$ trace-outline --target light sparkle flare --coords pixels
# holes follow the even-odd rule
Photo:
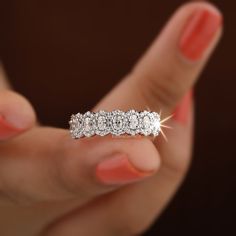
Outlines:
[[[173,115],[171,115],[167,117],[162,119],[161,117],[162,113],[161,109],[159,113],[161,121],[160,122],[160,131],[162,135],[166,142],[168,142],[168,139],[165,133],[164,132],[163,128],[172,129],[174,128],[170,126],[163,124],[165,123],[173,117]]]

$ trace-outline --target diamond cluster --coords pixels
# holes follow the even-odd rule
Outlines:
[[[139,135],[150,136],[148,135],[157,136],[160,131],[160,118],[159,114],[155,112],[145,111],[138,111],[132,110],[125,112],[117,110],[110,112],[102,111],[96,112],[96,113],[88,111],[84,114],[79,113],[71,116],[71,120],[69,121],[70,127],[70,132],[73,138],[91,137],[95,135],[104,136],[110,134],[117,136],[124,135],[122,134],[134,135],[141,134]]]

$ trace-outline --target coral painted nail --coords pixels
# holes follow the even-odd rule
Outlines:
[[[1,114],[0,116],[0,140],[3,140],[15,135],[16,135],[16,134],[21,132],[21,130],[13,126],[8,122],[6,120]]]
[[[128,160],[127,155],[117,155],[117,156],[107,159],[100,163],[98,165],[96,169],[96,176],[99,181],[106,184],[125,184],[136,181],[145,177],[152,175],[155,171],[145,172],[141,171],[135,168],[132,163]]]
[[[180,50],[183,56],[189,60],[194,61],[201,59],[203,55],[213,40],[216,33],[219,29],[222,24],[222,15],[218,11],[209,9],[197,9],[190,18],[185,27],[183,31],[182,36],[180,40]]]

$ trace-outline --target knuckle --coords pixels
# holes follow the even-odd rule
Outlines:
[[[144,75],[140,76],[133,76],[136,81],[136,86],[137,86],[142,98],[147,106],[148,106],[161,109],[165,108],[170,109],[168,108],[173,108],[180,98],[183,93],[184,89],[184,85],[177,79],[174,72],[172,71],[168,71],[164,73],[161,73],[157,76]]]
[[[12,184],[7,181],[4,186],[0,192],[0,197],[1,203],[7,203],[11,205],[22,206],[28,206],[32,205],[35,201],[34,197],[27,194],[26,193],[23,188],[18,186],[22,186],[18,183]]]

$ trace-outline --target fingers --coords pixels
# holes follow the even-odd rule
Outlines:
[[[35,121],[35,113],[32,107],[28,101],[25,98],[18,94],[14,92],[12,92],[8,90],[3,90],[1,91],[0,92],[0,141],[5,140],[12,137],[17,135],[29,129],[34,125]]]
[[[48,235],[64,235],[68,234],[97,235],[107,236],[112,235],[140,235],[163,210],[168,203],[183,179],[190,161],[192,144],[193,109],[192,100],[189,92],[202,70],[219,39],[222,30],[221,15],[218,10],[208,3],[196,2],[182,7],[176,12],[158,38],[144,56],[125,79],[99,103],[96,109],[128,109],[132,108],[141,109],[149,108],[157,111],[161,110],[171,114],[179,103],[175,116],[168,124],[174,129],[166,132],[168,143],[158,137],[157,147],[161,157],[161,166],[157,174],[146,180],[102,197],[86,208],[64,218],[50,229]],[[93,223],[93,227],[89,226]]]
[[[110,137],[102,138],[93,138],[76,141],[71,138],[68,131],[58,129],[46,128],[35,128],[18,137],[0,145],[0,188],[2,193],[12,201],[26,204],[43,201],[62,200],[76,198],[77,206],[89,200],[93,197],[112,190],[128,183],[140,180],[154,174],[158,169],[160,160],[159,155],[151,141],[137,138],[137,139],[114,138]]]
[[[104,108],[109,109],[120,108],[124,109],[135,108],[143,109],[148,107],[151,109],[159,111],[160,109],[165,113],[170,113],[184,95],[196,81],[214,48],[220,36],[222,28],[222,17],[219,11],[211,5],[206,3],[192,3],[184,6],[179,9],[170,20],[160,35],[126,78],[106,97],[102,101],[96,108]]]
[[[162,162],[167,160],[168,164],[162,163],[156,175],[145,180],[118,190],[107,195],[102,196],[86,206],[69,214],[53,224],[47,231],[47,236],[80,235],[93,235],[104,236],[117,235],[121,236],[132,235],[142,235],[143,232],[148,229],[153,222],[161,213],[165,207],[183,179],[183,171],[186,171],[191,151],[192,134],[193,114],[192,105],[187,109],[185,106],[180,108],[188,112],[184,114],[179,114],[181,125],[176,121],[171,120],[170,124],[176,132],[170,130],[165,132],[168,138],[168,142],[162,141],[159,146],[161,154]],[[191,101],[184,101],[185,104],[191,102]],[[182,121],[185,122],[183,127]],[[92,223],[93,227],[90,227]]]

